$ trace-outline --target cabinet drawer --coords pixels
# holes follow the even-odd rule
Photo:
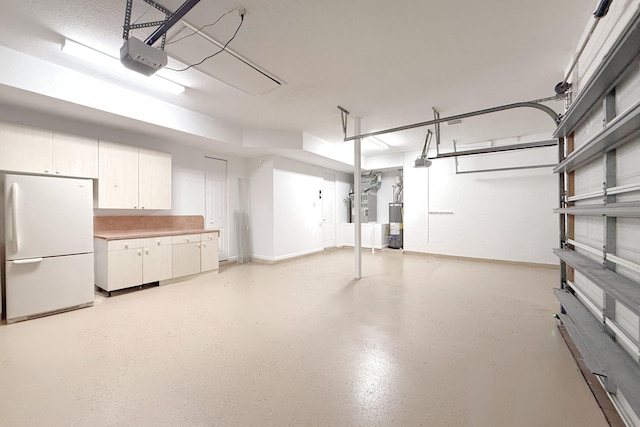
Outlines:
[[[161,237],[157,237],[149,238],[144,239],[144,247],[149,247],[160,246],[171,245],[173,242],[172,236],[165,236]]]
[[[217,239],[218,235],[217,231],[216,233],[211,233],[201,234],[201,241],[212,241],[216,239]]]
[[[172,241],[173,244],[190,243],[195,242],[199,242],[200,240],[200,234],[191,234],[187,235],[183,235],[173,236]]]
[[[144,245],[144,239],[127,239],[125,240],[116,240],[108,241],[108,251],[111,251],[129,249],[142,248]]]

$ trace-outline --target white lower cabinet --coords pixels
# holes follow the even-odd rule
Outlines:
[[[99,287],[109,292],[142,284],[143,272],[143,255],[142,257],[144,239],[119,240],[107,241],[103,239],[95,239],[95,284]]]
[[[111,251],[108,254],[107,291],[122,289],[140,284],[142,280],[142,251],[139,247],[138,249],[130,249]]]
[[[200,234],[194,234],[190,235],[173,236],[173,278],[195,274],[201,272],[201,251]]]
[[[200,253],[201,267],[200,267],[202,272],[218,269],[219,264],[218,253],[219,255],[218,238],[218,233],[207,233],[205,234],[201,234],[201,249]]]
[[[142,277],[143,283],[148,283],[173,278],[172,269],[172,237],[159,237],[157,238],[149,238],[145,239],[143,251],[143,266]]]
[[[173,279],[218,269],[218,233],[204,233],[183,235],[121,240],[115,240],[95,239],[95,285],[108,292],[165,280]]]

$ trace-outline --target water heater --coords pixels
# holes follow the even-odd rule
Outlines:
[[[403,203],[393,202],[395,203],[389,203],[389,248],[398,249],[403,248]]]

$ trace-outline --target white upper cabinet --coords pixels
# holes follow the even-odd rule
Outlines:
[[[98,208],[127,209],[171,209],[171,196],[172,162],[171,154],[137,147],[60,133],[14,124],[0,122],[0,171],[4,171],[98,179]]]
[[[52,165],[52,132],[19,125],[4,123],[0,123],[0,170],[42,174],[47,174],[51,173]]]
[[[73,176],[91,178],[98,178],[98,140],[76,136],[56,133],[54,131],[53,136],[52,165],[52,170],[53,174],[64,176]]]
[[[104,141],[99,141],[99,167],[98,190],[98,208],[138,209],[138,148],[131,146],[112,143]]]
[[[138,174],[139,190],[139,205],[141,209],[171,209],[171,175],[172,161],[171,154],[140,148],[138,154],[139,176]]]
[[[171,154],[103,141],[99,141],[99,161],[98,208],[129,209],[171,209]]]
[[[7,123],[0,123],[0,170],[40,174],[46,174],[87,178],[98,178],[98,144],[97,139],[93,139],[55,133],[45,130]]]

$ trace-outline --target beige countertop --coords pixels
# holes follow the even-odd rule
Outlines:
[[[192,229],[170,230],[163,230],[120,230],[96,232],[93,237],[108,240],[118,240],[129,239],[146,238],[181,235],[192,234],[215,233],[219,234],[219,230],[205,229]]]

